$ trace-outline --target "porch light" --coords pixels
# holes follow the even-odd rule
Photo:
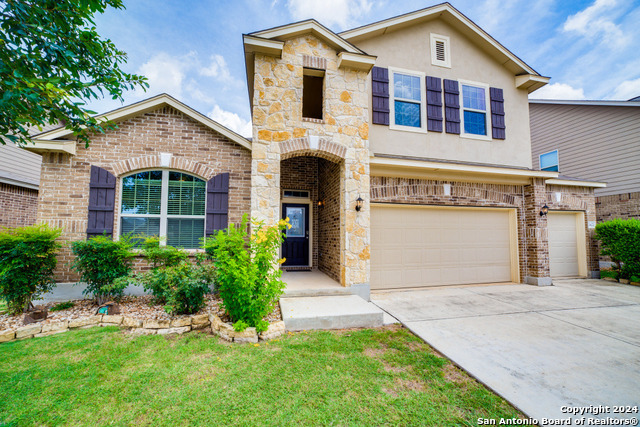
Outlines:
[[[323,208],[325,204],[325,201],[323,200],[318,200],[317,203],[318,208]]]
[[[549,210],[549,208],[546,204],[541,208],[540,215],[541,216],[546,216]]]
[[[355,210],[359,212],[362,208],[364,200],[359,196],[356,200],[356,203]]]

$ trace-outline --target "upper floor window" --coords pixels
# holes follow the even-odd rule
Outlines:
[[[540,169],[544,171],[552,171],[559,172],[559,162],[558,149],[550,152],[539,155]]]
[[[173,246],[187,248],[199,248],[201,240],[205,234],[205,212],[206,182],[194,176],[175,171],[162,170],[138,172],[122,178],[120,233],[147,236],[160,236],[162,242]]]
[[[488,118],[489,116],[487,108],[489,104],[488,97],[488,87],[476,84],[472,84],[462,83],[462,121],[463,135],[484,139],[488,139]]]
[[[399,70],[390,69],[392,76],[392,99],[390,103],[391,115],[394,127],[407,130],[425,130],[425,123],[424,74],[407,72]]]
[[[302,114],[303,118],[308,118],[322,120],[323,118],[323,102],[324,80],[324,70],[305,68],[303,75],[303,81]]]
[[[431,57],[431,61],[432,65],[444,67],[451,68],[450,50],[449,37],[431,33],[430,35]]]

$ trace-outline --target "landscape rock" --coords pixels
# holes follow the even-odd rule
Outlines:
[[[172,320],[170,325],[172,328],[179,327],[191,326],[192,322],[192,321],[191,317],[185,317],[181,318],[177,318]]]
[[[259,338],[262,340],[269,340],[277,338],[281,336],[285,333],[285,326],[284,321],[279,321],[269,325],[269,328],[265,331],[259,334]]]
[[[163,329],[158,329],[157,332],[158,335],[179,334],[182,334],[190,331],[191,327],[187,326],[183,326],[185,327],[179,327]]]
[[[123,316],[119,315],[103,315],[102,319],[102,323],[112,324],[116,325],[120,325],[123,321]]]
[[[612,282],[618,282],[618,280],[614,278],[610,277],[605,277],[601,279],[607,281]]]
[[[258,336],[255,327],[250,327],[241,332],[234,331],[234,335],[233,340],[234,342],[243,343],[258,343]]]
[[[55,332],[60,331],[64,331],[68,330],[69,326],[69,322],[67,321],[61,321],[63,322],[47,323],[43,324],[42,327],[41,333]]]
[[[41,333],[34,335],[35,338],[39,338],[49,336],[67,332],[70,329],[66,328],[68,329],[55,330]]]
[[[628,284],[631,282],[627,279],[619,279],[619,282],[623,284]]]
[[[17,329],[16,332],[16,339],[29,338],[30,338],[36,334],[40,333],[42,328],[40,324],[34,324],[25,326],[22,327]]]
[[[16,335],[15,331],[7,330],[3,331],[0,331],[0,343],[14,340]]]
[[[204,314],[200,315],[192,316],[192,328],[195,329],[201,329],[207,327],[210,323],[208,314]]]
[[[218,316],[214,314],[210,314],[209,317],[210,325],[211,323],[212,332],[215,333],[220,329],[220,325],[224,323]]]
[[[170,321],[167,319],[151,319],[147,320],[144,320],[143,325],[144,329],[166,329],[170,327]]]
[[[142,320],[129,317],[125,316],[124,318],[123,316],[122,326],[132,328],[142,328],[143,324]]]
[[[141,335],[151,335],[156,334],[157,330],[155,329],[135,328],[128,332],[132,335],[140,336]]]
[[[79,328],[89,326],[94,326],[101,322],[102,318],[102,316],[90,316],[92,317],[76,319],[69,321],[68,326],[70,328]]]

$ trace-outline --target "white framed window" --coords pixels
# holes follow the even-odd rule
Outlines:
[[[552,171],[559,172],[559,155],[558,150],[553,150],[555,151],[548,152],[540,155],[539,157],[540,169],[544,171]]]
[[[419,132],[426,132],[426,123],[425,74],[423,73],[393,68],[389,67],[390,79],[390,128],[398,130],[403,130]]]
[[[430,33],[431,61],[432,65],[444,67],[451,68],[450,47],[450,40],[448,36],[438,35],[439,34]]]
[[[126,176],[121,179],[120,198],[120,235],[129,234],[136,236],[159,236],[162,244],[191,249],[199,248],[205,231],[206,182],[194,176],[181,172],[163,169],[159,170],[140,171]]]
[[[491,139],[489,100],[489,86],[481,83],[464,81],[460,81],[462,101],[461,104],[461,136],[469,138],[487,140]]]

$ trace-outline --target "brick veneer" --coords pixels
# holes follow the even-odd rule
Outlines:
[[[640,219],[640,192],[634,192],[615,195],[603,196],[596,197],[596,213],[598,223],[618,218],[623,219],[629,219],[631,218]]]
[[[86,239],[89,180],[90,165],[95,165],[106,169],[120,177],[136,169],[153,168],[160,166],[159,153],[172,153],[171,166],[207,179],[217,173],[230,172],[229,195],[229,222],[239,223],[243,213],[250,212],[251,152],[169,106],[165,107],[139,115],[119,123],[118,128],[103,134],[93,134],[89,148],[79,143],[76,156],[55,153],[43,156],[40,193],[37,219],[64,229],[62,239],[69,241]],[[68,266],[73,257],[67,246],[59,253],[56,281],[74,281],[79,278]],[[117,233],[119,220],[119,184],[116,188],[116,211],[114,229]],[[141,267],[145,264],[139,261],[135,264]]]
[[[549,284],[549,268],[547,220],[539,215],[541,208],[546,202],[551,209],[585,211],[586,221],[593,221],[595,201],[592,189],[577,187],[559,187],[553,186],[545,187],[543,179],[533,179],[530,185],[504,185],[403,178],[372,176],[371,181],[371,202],[419,204],[450,206],[503,207],[517,209],[517,221],[519,244],[520,277],[523,282],[529,278],[529,283]],[[597,270],[597,260],[592,239],[587,232],[588,264],[591,271]],[[549,201],[559,191],[562,195],[562,203]],[[444,184],[451,184],[451,195],[445,195]]]
[[[30,189],[9,184],[4,183],[0,183],[0,229],[4,227],[19,227],[32,225],[36,222],[38,195],[38,190]]]
[[[340,193],[340,164],[331,162],[323,159],[318,159],[318,177],[319,199],[324,202],[324,206],[318,209],[318,233],[316,233],[316,241],[318,241],[319,256],[318,265],[319,270],[325,273],[336,281],[340,282],[341,272],[340,246],[341,240],[341,226]]]
[[[587,267],[590,275],[600,277],[596,274],[599,270],[598,256],[599,253],[597,241],[593,238],[594,230],[588,228],[589,222],[596,223],[596,201],[593,188],[548,185],[546,189],[546,197],[548,207],[553,210],[564,210],[581,211],[585,212],[585,223],[587,258]],[[556,193],[560,193],[560,201],[557,200]]]

